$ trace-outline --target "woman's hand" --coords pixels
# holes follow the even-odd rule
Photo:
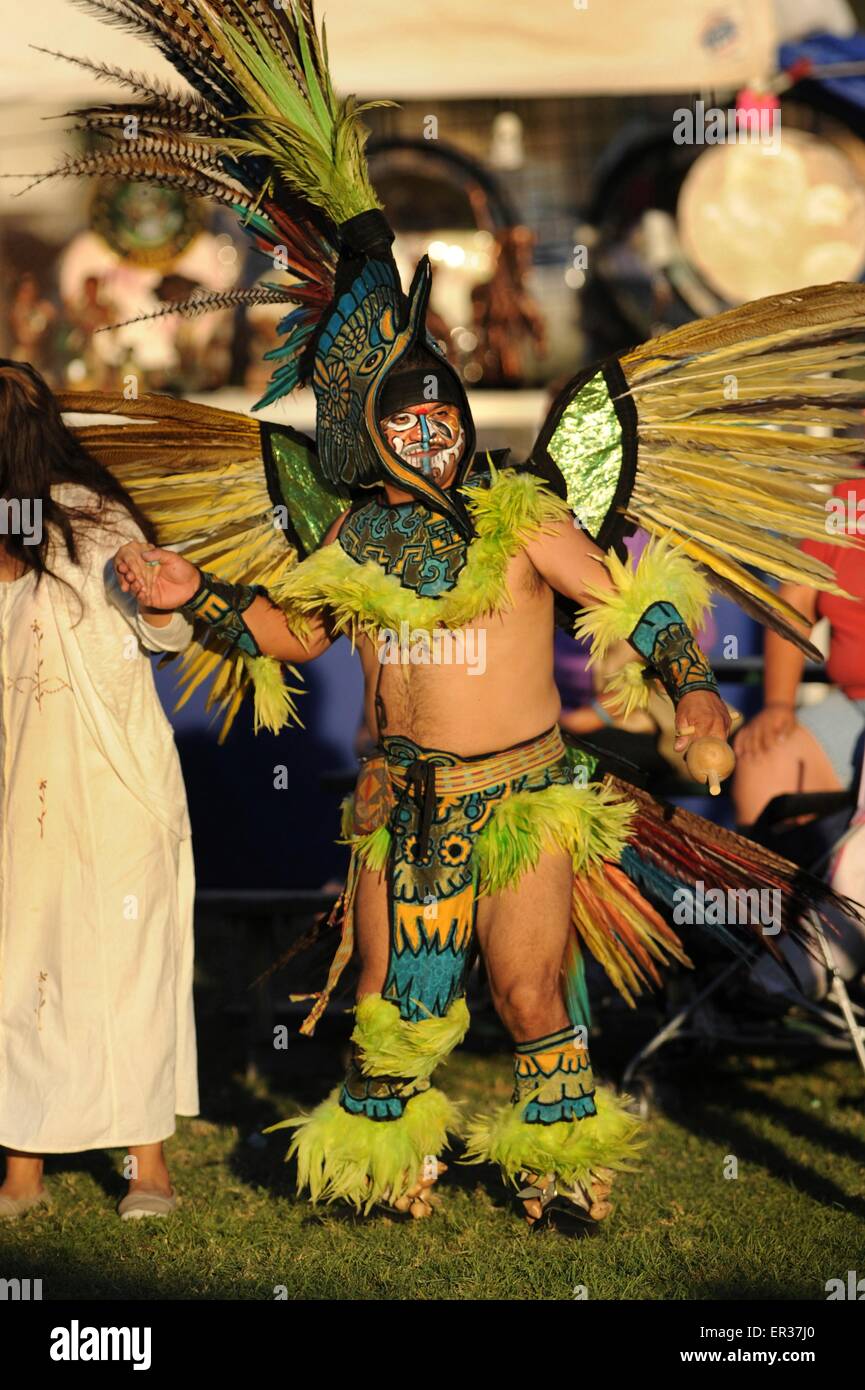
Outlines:
[[[793,706],[769,704],[742,728],[736,737],[734,747],[738,756],[767,754],[776,744],[788,738],[798,725]]]
[[[199,588],[200,576],[198,569],[183,557],[171,551],[154,547],[142,542],[129,542],[120,548],[114,558],[115,570],[122,590],[133,594],[142,607],[166,611],[176,610],[189,601]]]
[[[682,696],[676,707],[676,729],[677,735],[674,746],[677,752],[685,752],[693,739],[706,736],[714,736],[726,741],[731,727],[731,720],[726,705],[719,695],[709,690],[696,690]]]

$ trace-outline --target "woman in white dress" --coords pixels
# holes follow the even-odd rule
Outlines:
[[[42,1183],[43,1155],[123,1146],[130,1188],[119,1209],[122,1217],[169,1214],[177,1203],[162,1150],[178,1115],[199,1113],[192,991],[194,877],[185,791],[171,728],[158,700],[147,651],[179,651],[187,645],[192,630],[183,616],[142,609],[117,581],[112,560],[121,547],[134,556],[154,540],[149,525],[117,482],[84,451],[63,423],[51,391],[32,368],[0,359],[0,1143],[6,1150],[6,1174],[0,1190],[0,1217],[14,1217],[49,1199]]]

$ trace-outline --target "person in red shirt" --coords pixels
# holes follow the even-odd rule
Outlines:
[[[797,693],[805,663],[802,652],[772,630],[765,633],[764,708],[738,733],[734,745],[738,760],[732,791],[738,823],[751,826],[771,799],[782,793],[837,790],[851,786],[858,771],[865,734],[865,477],[839,483],[827,503],[827,533],[843,531],[855,542],[846,548],[828,542],[804,541],[802,549],[833,568],[839,585],[852,597],[844,597],[796,584],[781,585],[780,594],[813,624],[825,616],[830,622],[830,641],[826,669],[833,688],[819,704],[797,707]]]

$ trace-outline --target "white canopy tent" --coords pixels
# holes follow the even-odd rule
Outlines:
[[[331,62],[337,88],[367,96],[451,98],[460,96],[640,93],[734,87],[770,71],[776,42],[772,0],[559,0],[532,5],[520,0],[324,0],[317,7],[327,24]],[[38,0],[34,3],[7,5],[0,68],[0,88],[3,103],[56,102],[91,98],[107,89],[82,72],[31,49],[36,45],[170,76],[168,65],[131,34],[102,23],[67,0]]]

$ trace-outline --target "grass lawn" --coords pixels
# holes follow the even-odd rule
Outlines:
[[[621,1181],[615,1215],[596,1238],[574,1240],[549,1232],[531,1235],[514,1213],[496,1172],[452,1165],[440,1186],[446,1199],[435,1218],[420,1223],[379,1215],[366,1221],[328,1207],[315,1212],[293,1198],[283,1134],[256,1139],[258,1129],[323,1096],[340,1071],[340,1030],[292,1045],[273,1081],[244,1081],[241,1036],[214,1013],[202,1026],[203,1087],[201,1119],[183,1119],[169,1148],[173,1173],[185,1203],[176,1217],[163,1223],[120,1223],[113,1206],[125,1189],[119,1177],[122,1154],[87,1154],[52,1160],[48,1175],[55,1208],[0,1227],[0,1276],[42,1278],[44,1298],[165,1298],[270,1300],[283,1285],[290,1299],[572,1299],[577,1285],[593,1300],[825,1299],[825,1282],[854,1269],[865,1275],[865,1138],[862,1125],[862,1076],[847,1057],[689,1058],[667,1073],[660,1111],[649,1120],[642,1170]],[[508,1053],[462,1052],[454,1056],[440,1079],[469,1111],[510,1091]],[[593,1055],[599,1070],[610,1064],[603,1032]],[[738,1178],[726,1178],[730,1155],[738,1162]]]

